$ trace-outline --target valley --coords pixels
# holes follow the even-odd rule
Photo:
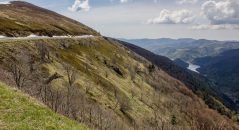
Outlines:
[[[188,70],[187,67],[193,70],[204,74],[203,69],[207,64],[203,64],[204,59],[199,59],[200,63],[191,58],[196,56],[193,54],[184,58],[176,63],[165,56],[169,52],[175,51],[167,48],[161,56],[133,44],[102,35],[93,29],[79,22],[57,13],[37,6],[27,2],[19,1],[15,1],[4,4],[0,4],[0,118],[0,129],[7,130],[26,130],[30,129],[37,130],[86,130],[90,129],[95,130],[239,130],[239,116],[236,111],[237,107],[230,97],[217,89],[217,84],[198,73]],[[190,63],[200,64],[200,68],[195,65],[186,63],[190,61]],[[185,39],[182,41],[193,42],[193,39]],[[221,51],[210,53],[212,55],[221,52]],[[233,44],[229,48],[233,48],[237,46]],[[181,58],[172,56],[171,59]],[[180,51],[187,50],[180,48]],[[155,47],[156,43],[150,47]],[[181,42],[179,46],[183,46]]]

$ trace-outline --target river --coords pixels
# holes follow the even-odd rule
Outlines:
[[[187,64],[189,64],[188,69],[198,73],[201,73],[196,70],[199,68],[200,68],[200,66],[190,63]]]

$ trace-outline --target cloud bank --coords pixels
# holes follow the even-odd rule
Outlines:
[[[210,0],[203,3],[201,9],[202,7],[202,12],[205,17],[209,20],[210,23],[209,24],[205,24],[197,25],[193,26],[192,29],[198,29],[202,30],[211,29],[216,30],[229,29],[233,30],[234,29],[239,29],[239,1],[237,0],[224,0],[218,1]]]
[[[2,1],[4,2],[0,2],[0,4],[12,4],[8,1]]]
[[[188,24],[193,22],[195,18],[195,17],[191,11],[184,9],[182,10],[170,11],[166,9],[165,9],[161,11],[159,17],[158,17],[151,19],[147,20],[147,23],[150,24]]]
[[[198,0],[178,0],[178,3],[181,4],[194,4],[198,2]]]
[[[121,3],[127,3],[129,1],[127,0],[120,0]]]
[[[208,29],[213,30],[223,30],[228,29],[226,30],[230,29],[229,30],[239,29],[239,25],[224,24],[220,25],[205,24],[200,24],[202,25],[198,25],[192,26],[191,30],[192,29],[197,30],[210,30]]]
[[[239,24],[239,1],[237,0],[227,0],[216,2],[218,1],[210,1],[212,0],[205,2],[202,6],[202,10],[204,15],[210,20],[211,24],[217,25],[220,24]]]

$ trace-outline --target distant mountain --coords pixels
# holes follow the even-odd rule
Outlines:
[[[235,101],[238,105],[239,107],[239,59],[239,49],[234,49],[236,50],[230,50],[222,53],[216,56],[212,57],[208,57],[198,58],[194,60],[194,63],[200,65],[200,69],[196,69],[201,73],[205,75],[209,78],[214,80],[214,81],[218,83],[218,85],[222,91],[223,91]]]
[[[76,21],[56,13],[31,4],[26,2],[18,1],[13,1],[9,3],[11,4],[0,4],[0,35],[8,36],[11,37],[24,36],[28,36],[32,34],[48,36],[59,35],[98,35],[98,33],[92,29]]]
[[[187,62],[191,62],[196,58],[198,58],[208,56],[213,56],[217,55],[222,52],[233,49],[235,49],[239,48],[239,42],[227,41],[206,40],[204,39],[197,40],[191,39],[168,39],[162,38],[164,39],[142,39],[124,40],[126,41],[134,44],[144,48],[153,52],[157,54],[165,56],[171,59],[178,59],[176,58],[182,59],[182,60]]]

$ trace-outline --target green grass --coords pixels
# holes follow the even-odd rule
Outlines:
[[[1,83],[0,84],[0,130],[87,130],[88,128],[83,125],[79,124],[78,123],[67,118],[57,114],[53,112],[49,109],[39,103],[35,100],[31,98],[26,95],[21,94],[19,91],[12,89]]]

